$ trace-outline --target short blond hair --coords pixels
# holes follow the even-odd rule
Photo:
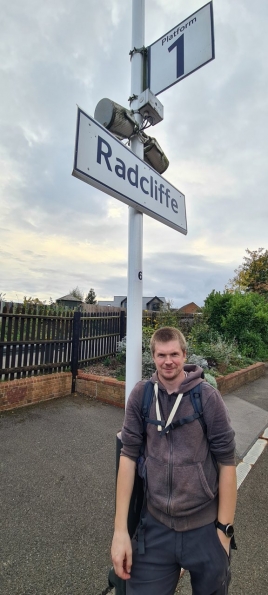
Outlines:
[[[174,327],[170,327],[166,326],[168,327],[163,327],[156,330],[153,334],[150,341],[150,347],[152,355],[154,355],[156,344],[158,342],[165,343],[171,341],[177,340],[183,352],[186,352],[187,345],[186,340],[184,336],[181,331]]]

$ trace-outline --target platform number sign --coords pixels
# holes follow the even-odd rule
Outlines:
[[[148,52],[148,86],[154,95],[156,95],[178,82],[193,72],[206,64],[215,58],[214,38],[213,5],[211,1],[160,38],[147,48]]]

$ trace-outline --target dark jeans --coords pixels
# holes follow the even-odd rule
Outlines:
[[[147,511],[146,516],[145,541],[145,554],[138,554],[138,543],[134,538],[132,542],[133,552],[133,562],[130,579],[126,581],[126,595],[173,595],[179,578],[181,567],[190,571],[192,590],[193,595],[227,595],[230,578],[230,569],[229,558],[218,537],[216,528],[214,523],[190,531],[178,532],[168,528],[157,520]]]

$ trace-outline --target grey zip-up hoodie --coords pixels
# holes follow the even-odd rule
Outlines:
[[[167,420],[179,392],[184,394],[173,420],[191,416],[194,412],[188,391],[202,382],[202,401],[203,415],[207,430],[206,436],[198,419],[180,426],[163,435],[157,430],[157,426],[147,423],[146,462],[147,484],[147,506],[152,515],[167,526],[179,531],[194,529],[212,522],[217,518],[218,498],[218,476],[215,461],[224,465],[235,466],[235,451],[234,432],[230,425],[230,419],[224,402],[219,392],[201,378],[203,368],[193,365],[185,365],[184,370],[188,373],[177,393],[168,394],[165,388],[158,380],[157,372],[150,379],[152,383],[158,382],[158,396],[162,420]],[[121,455],[137,460],[142,443],[143,424],[141,416],[141,407],[145,381],[139,381],[131,392],[127,405],[121,437],[123,445]],[[156,419],[155,397],[154,397],[149,415],[150,419]]]

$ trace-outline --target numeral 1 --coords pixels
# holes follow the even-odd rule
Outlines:
[[[171,52],[176,46],[177,50],[177,54],[176,52],[177,58],[177,78],[180,78],[184,73],[184,34],[182,34],[170,47],[169,45],[168,51]]]

